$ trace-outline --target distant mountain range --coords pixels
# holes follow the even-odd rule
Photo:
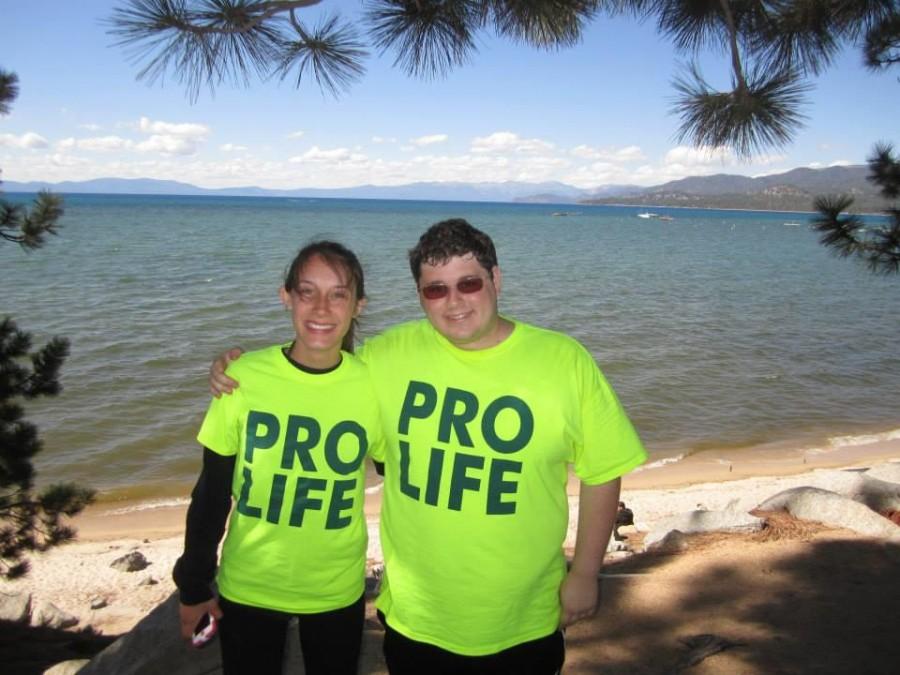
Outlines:
[[[10,192],[35,192],[41,189],[48,189],[59,193],[184,195],[230,196],[256,196],[310,198],[403,199],[437,201],[473,201],[512,202],[528,198],[537,193],[552,194],[564,203],[571,203],[589,194],[585,191],[559,182],[532,183],[508,182],[464,183],[460,182],[423,182],[394,186],[367,185],[345,188],[323,189],[319,188],[269,189],[250,186],[214,189],[208,189],[181,182],[150,179],[103,178],[84,181],[69,181],[57,183],[5,181],[0,188]]]
[[[585,199],[582,203],[619,204],[708,208],[722,208],[785,211],[812,211],[815,197],[830,194],[845,194],[854,197],[853,212],[878,212],[889,206],[874,184],[867,180],[868,168],[862,165],[849,166],[838,166],[821,169],[798,168],[784,173],[755,178],[725,174],[685,178],[654,187],[644,188],[628,195],[595,196]]]
[[[176,181],[108,178],[54,183],[5,181],[0,188],[9,192],[35,192],[44,188],[60,193],[237,196],[257,196],[317,198],[398,199],[441,201],[480,201],[572,204],[615,204],[800,211],[811,211],[815,196],[827,194],[849,194],[856,199],[853,210],[871,212],[883,210],[887,205],[873,184],[867,180],[868,167],[860,165],[814,169],[800,168],[783,173],[756,178],[725,174],[691,177],[651,187],[628,185],[608,185],[592,190],[584,190],[559,182],[530,183],[516,182],[420,182],[396,186],[369,185],[331,189],[301,188],[285,190],[254,187],[207,189]]]

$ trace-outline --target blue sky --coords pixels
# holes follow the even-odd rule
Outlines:
[[[862,163],[876,140],[899,142],[900,71],[874,75],[862,68],[860,50],[846,50],[831,69],[812,81],[805,127],[790,145],[744,163],[719,150],[688,148],[673,141],[679,120],[668,112],[674,93],[671,84],[686,56],[677,54],[651,24],[641,25],[629,18],[595,20],[580,45],[561,52],[541,52],[484,35],[473,61],[443,79],[428,81],[411,78],[392,66],[393,55],[371,55],[366,76],[338,100],[323,95],[312,82],[295,89],[291,81],[252,82],[249,88],[219,87],[213,96],[205,89],[194,105],[174,78],[150,86],[135,79],[138,71],[102,24],[118,3],[112,0],[44,0],[40,2],[0,0],[0,67],[18,73],[21,90],[10,115],[0,118],[0,167],[3,180],[52,182],[107,177],[170,179],[211,187],[255,185],[268,188],[341,187],[365,184],[392,185],[421,181],[559,181],[587,189],[607,184],[653,185],[685,176],[725,172],[752,175],[781,172],[796,167]],[[727,57],[709,52],[699,57],[704,74],[714,85],[727,80]],[[362,6],[358,0],[328,0],[301,15],[310,18],[322,9],[352,16]]]

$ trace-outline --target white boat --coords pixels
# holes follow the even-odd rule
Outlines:
[[[658,217],[657,214],[649,212],[642,212],[644,213],[639,213],[636,215],[640,218],[647,219],[654,218]]]

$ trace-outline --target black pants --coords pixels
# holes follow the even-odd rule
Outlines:
[[[365,610],[364,594],[352,605],[337,610],[320,613],[295,615],[234,603],[221,596],[218,600],[224,616],[218,624],[224,675],[281,675],[282,671],[288,623],[294,616],[298,617],[300,642],[307,675],[356,675],[361,644]]]
[[[497,653],[484,656],[465,656],[450,652],[434,645],[413,640],[399,633],[386,624],[383,615],[379,612],[379,617],[385,626],[384,653],[390,675],[557,675],[561,670],[565,656],[565,645],[562,631],[557,631],[545,637],[517,645]]]

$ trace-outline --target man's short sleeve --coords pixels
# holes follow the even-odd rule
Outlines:
[[[621,476],[646,461],[646,452],[641,441],[618,398],[590,355],[585,351],[586,359],[580,364],[581,400],[581,436],[575,447],[574,471],[585,484],[601,484]]]

